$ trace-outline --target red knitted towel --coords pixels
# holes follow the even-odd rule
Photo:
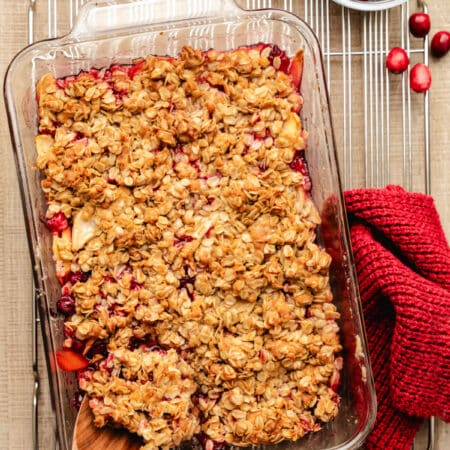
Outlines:
[[[344,193],[351,226],[351,239],[355,259],[378,401],[378,412],[375,426],[366,443],[368,449],[409,449],[422,418],[437,416],[450,422],[450,251],[431,197],[420,194],[409,193],[396,185],[381,189],[355,190]]]

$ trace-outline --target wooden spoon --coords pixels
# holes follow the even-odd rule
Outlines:
[[[141,440],[136,436],[124,430],[119,430],[107,427],[99,428],[94,425],[94,417],[88,403],[88,398],[86,395],[81,404],[77,417],[74,430],[72,450],[137,450],[143,445]]]

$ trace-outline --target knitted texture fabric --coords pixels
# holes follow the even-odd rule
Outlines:
[[[369,449],[409,449],[423,418],[436,416],[450,422],[450,251],[432,198],[423,194],[409,193],[397,186],[389,186],[383,189],[362,189],[345,192],[345,199],[350,222],[350,233],[362,301],[370,355],[374,374],[378,405],[376,424],[365,445]]]

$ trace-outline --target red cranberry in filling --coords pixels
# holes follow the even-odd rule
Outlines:
[[[311,187],[311,183],[308,170],[304,156],[304,152],[302,149],[301,151],[297,151],[293,159],[289,165],[291,169],[302,174],[305,178],[305,185],[304,187],[306,191],[310,191]]]
[[[80,270],[74,273],[71,273],[70,278],[71,285],[72,284],[74,284],[78,282],[86,282],[89,278],[91,274],[91,272],[84,272]]]
[[[270,54],[269,54],[268,58],[273,66],[274,58],[278,57],[280,60],[280,65],[277,69],[281,71],[287,73],[288,67],[289,69],[290,60],[286,54],[285,51],[281,50],[277,45],[271,45],[272,49]]]
[[[74,337],[71,338],[71,343],[70,348],[76,352],[81,353],[83,353],[82,352],[84,348],[84,342]]]
[[[186,275],[185,277],[180,278],[179,282],[180,284],[180,288],[187,288],[189,284],[190,285],[194,285],[195,281],[195,277],[190,277]]]
[[[132,351],[138,348],[142,344],[142,340],[134,336],[132,336],[129,341],[128,348]]]
[[[86,355],[89,359],[92,359],[95,355],[99,355],[105,358],[108,354],[107,346],[105,342],[100,340],[97,340],[92,346],[89,350]]]
[[[194,301],[195,296],[194,292],[193,287],[195,283],[195,276],[192,276],[192,277],[188,275],[188,270],[189,269],[185,268],[185,276],[179,279],[180,286],[179,284],[180,289],[185,288],[189,297],[191,301]]]
[[[51,218],[47,220],[46,224],[51,233],[54,235],[60,236],[63,231],[69,227],[68,221],[66,217],[63,212],[59,212],[55,214],[51,217]]]
[[[196,436],[201,445],[204,450],[222,450],[228,448],[227,443],[225,442],[221,442],[215,441],[209,438],[209,437],[203,432]]]
[[[143,338],[138,338],[134,336],[131,337],[128,345],[130,350],[135,350],[139,348],[143,351],[154,351],[158,352],[163,355],[167,354],[168,348],[158,343],[155,339],[150,336],[147,336]]]
[[[66,316],[70,316],[74,314],[76,309],[75,306],[75,301],[73,297],[69,295],[64,295],[58,300],[57,305],[57,310]]]
[[[141,62],[135,64],[128,68],[128,74],[129,78],[133,79],[135,75],[143,70],[145,63],[145,61],[141,61]]]
[[[78,131],[79,132],[76,132],[75,136],[73,140],[73,141],[77,141],[82,139],[86,137],[85,136],[82,132]]]
[[[126,314],[126,313],[123,308],[123,305],[118,303],[113,303],[108,306],[108,311],[112,312],[111,313],[111,315],[116,316],[124,317]]]

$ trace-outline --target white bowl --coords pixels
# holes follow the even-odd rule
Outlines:
[[[399,5],[406,2],[408,0],[333,0],[334,2],[346,7],[351,8],[356,10],[367,11],[376,11],[388,9]]]

